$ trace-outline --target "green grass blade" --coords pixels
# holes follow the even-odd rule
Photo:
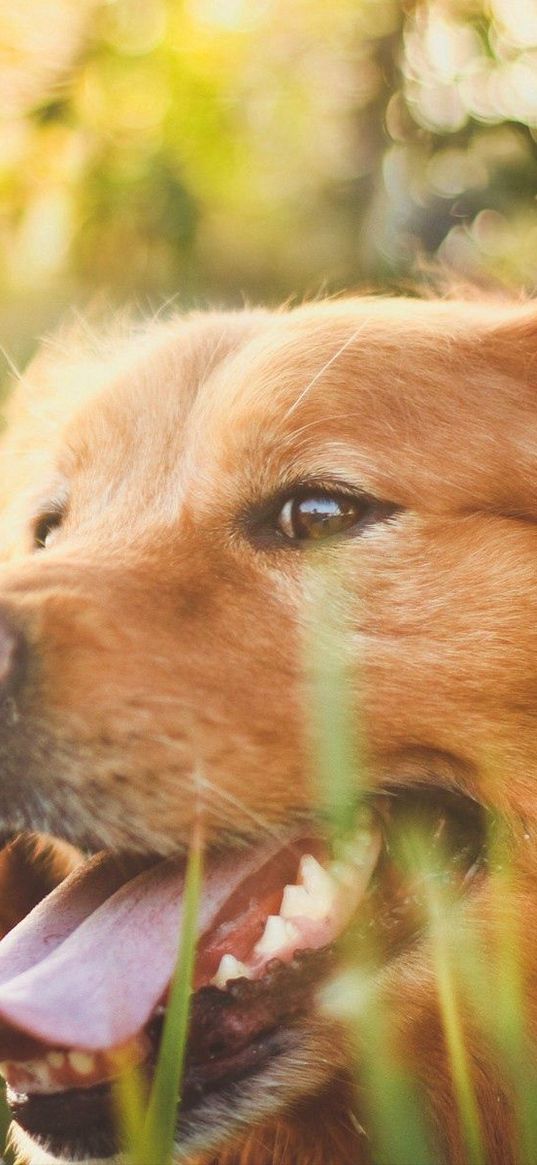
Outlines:
[[[179,951],[164,1019],[158,1059],[150,1094],[141,1070],[129,1063],[128,1053],[118,1055],[118,1077],[114,1090],[120,1133],[129,1165],[171,1165],[174,1154],[174,1145],[187,1039],[192,980],[195,960],[199,903],[202,883],[203,853],[201,828],[195,827],[187,861],[183,902],[183,919],[178,943]]]
[[[9,1131],[12,1119],[11,1114],[6,1101],[6,1090],[4,1082],[0,1080],[0,1161],[6,1165],[13,1165],[16,1156],[9,1146]]]
[[[187,1039],[191,992],[196,949],[198,916],[202,877],[202,840],[200,828],[195,828],[189,853],[185,881],[184,908],[179,956],[171,986],[162,1033],[159,1056],[149,1102],[143,1140],[145,1165],[150,1161],[154,1165],[169,1165],[172,1161],[180,1093]]]
[[[365,1089],[366,1103],[369,1114],[373,1154],[373,1160],[380,1165],[438,1165],[438,1156],[431,1143],[432,1139],[427,1128],[418,1084],[409,1071],[398,1066],[389,1045],[379,1042],[384,1036],[374,1019],[365,1029],[369,1037],[377,1040],[375,1055],[367,1055],[364,1062],[363,1039],[360,1043],[360,1055],[364,1065],[361,1081]]]
[[[438,854],[433,860],[427,847],[427,840],[417,831],[409,831],[401,841],[401,851],[409,871],[418,877],[427,917],[432,961],[435,977],[439,1006],[466,1152],[467,1165],[487,1165],[480,1117],[466,1045],[461,1005],[465,995],[459,967],[458,944],[464,940],[464,932],[446,875],[449,865],[448,856]]]
[[[123,1055],[120,1053],[115,1056],[118,1074],[113,1086],[113,1095],[119,1128],[121,1143],[125,1149],[130,1165],[148,1165],[141,1157],[144,1150],[144,1128],[148,1097],[148,1088],[140,1069],[131,1063],[127,1054]]]
[[[470,1071],[459,1004],[459,996],[455,982],[452,957],[447,945],[436,932],[432,939],[432,949],[440,1008],[457,1101],[466,1144],[468,1165],[485,1165],[485,1154],[483,1145],[480,1118]]]
[[[310,603],[307,622],[304,652],[306,675],[311,677],[310,735],[314,768],[317,776],[320,806],[326,812],[335,836],[343,836],[352,830],[363,787],[362,749],[356,720],[351,714],[349,693],[356,678],[350,672],[349,639],[350,633],[344,613],[342,580],[334,570],[325,564],[309,575]]]
[[[368,1142],[368,1158],[378,1165],[438,1165],[439,1156],[424,1111],[417,1080],[403,1060],[394,1035],[392,1019],[386,1006],[377,969],[367,970],[352,967],[324,990],[325,1010],[346,1025],[351,1040],[356,1066],[356,1080],[360,1097],[360,1118],[366,1122]]]
[[[495,926],[494,975],[493,979],[494,1007],[489,1013],[488,1034],[497,1046],[513,1100],[520,1165],[533,1165],[537,1159],[537,1078],[536,1049],[530,1046],[527,1001],[524,987],[521,952],[522,926],[511,855],[512,840],[505,822],[497,818],[491,822],[488,842],[489,876]]]
[[[334,841],[354,831],[367,785],[363,740],[355,710],[358,682],[355,645],[346,616],[344,579],[324,561],[309,576],[310,605],[305,644],[305,668],[312,681],[310,734],[314,764],[318,779],[320,803],[331,824]],[[346,1002],[346,1019],[356,1052],[356,1069],[375,1153],[374,1159],[386,1165],[436,1165],[436,1157],[432,1149],[415,1080],[395,1056],[387,1019],[371,991],[358,989],[362,1005],[358,1007],[355,992]],[[335,985],[335,1013],[341,1006],[341,994]],[[364,952],[365,959],[374,962],[373,949]],[[363,986],[363,975],[356,974]]]

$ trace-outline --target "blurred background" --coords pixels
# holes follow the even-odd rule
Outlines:
[[[72,305],[84,308],[98,297],[106,306],[128,301],[145,314],[172,300],[179,306],[278,301],[361,287],[404,287],[424,262],[437,258],[461,275],[532,291],[537,278],[537,0],[85,0],[0,0],[0,342],[15,361],[25,359],[34,341]]]

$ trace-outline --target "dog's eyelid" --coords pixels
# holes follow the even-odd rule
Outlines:
[[[32,535],[34,549],[45,549],[49,543],[54,531],[62,524],[67,514],[68,498],[66,493],[59,493],[45,500],[36,510],[32,525]]]
[[[40,490],[33,498],[32,507],[34,520],[37,520],[44,512],[56,512],[64,514],[66,512],[69,501],[69,488],[62,475],[54,478],[45,489]]]
[[[301,481],[280,491],[264,503],[250,509],[244,524],[257,541],[297,548],[312,541],[340,536],[349,536],[381,521],[385,522],[401,510],[401,506],[393,502],[377,498],[369,492],[345,482],[324,479],[313,481]],[[301,531],[296,530],[296,518],[302,507],[306,513],[309,507],[314,512],[309,515],[309,528]]]
[[[264,519],[271,514],[276,514],[290,500],[296,497],[304,497],[314,495],[331,495],[356,501],[370,502],[377,500],[369,490],[361,485],[334,477],[320,476],[310,478],[302,477],[283,483],[269,495],[266,494],[252,501],[248,508],[248,517]]]

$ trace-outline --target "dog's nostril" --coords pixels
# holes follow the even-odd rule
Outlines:
[[[7,620],[4,615],[0,613],[0,700],[13,693],[19,685],[23,675],[26,643],[23,633]]]

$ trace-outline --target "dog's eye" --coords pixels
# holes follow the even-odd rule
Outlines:
[[[320,540],[345,531],[357,525],[362,521],[373,515],[374,501],[368,498],[360,498],[337,494],[319,492],[308,495],[295,496],[288,499],[280,510],[277,520],[277,528],[285,537],[293,541]]]
[[[34,548],[39,549],[44,549],[50,546],[57,530],[61,526],[64,515],[62,510],[58,509],[53,509],[40,515],[35,524],[33,536],[34,540]]]

